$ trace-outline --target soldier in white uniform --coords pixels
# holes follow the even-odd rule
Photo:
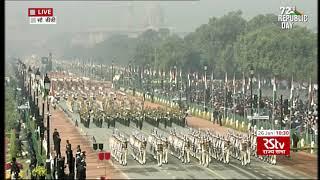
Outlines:
[[[184,151],[183,149],[184,153],[182,154],[184,154],[183,161],[185,163],[190,163],[190,152],[191,144],[187,137],[185,135],[184,139],[184,143],[183,147],[184,145]]]
[[[122,159],[121,157],[122,161],[122,164],[126,166],[127,164],[127,145],[128,141],[124,138],[122,140],[122,146],[121,144],[122,148],[121,146],[122,150],[122,154],[121,152]]]
[[[247,164],[250,164],[251,160],[251,147],[250,149],[251,145],[250,136],[248,136],[247,140],[246,138],[247,148]]]
[[[247,144],[244,138],[242,138],[240,144],[240,150],[241,160],[241,164],[245,166],[247,163]]]
[[[202,142],[202,149],[201,147],[202,151],[202,165],[206,166],[207,168],[209,165],[209,149],[208,142],[205,138]]]
[[[229,163],[230,149],[230,141],[227,139],[225,139],[224,150],[224,163],[228,163],[227,164]]]
[[[163,145],[161,141],[159,140],[158,139],[156,151],[157,151],[157,158],[158,166],[162,166],[162,161],[163,149]]]
[[[163,150],[163,163],[166,164],[168,163],[168,148],[169,146],[167,138],[164,139]]]

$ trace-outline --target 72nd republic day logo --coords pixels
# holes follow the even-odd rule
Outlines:
[[[303,12],[299,11],[298,11],[296,7],[280,7],[280,15],[278,15],[278,21],[281,22],[281,28],[284,29],[292,29],[295,22],[307,22],[308,20],[308,15],[303,14]]]

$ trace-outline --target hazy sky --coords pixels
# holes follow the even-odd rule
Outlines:
[[[152,10],[151,4],[155,2],[142,1],[121,2],[109,1],[87,1],[56,2],[40,1],[34,2],[12,1],[6,1],[5,16],[6,43],[12,44],[21,43],[28,41],[40,41],[64,32],[74,32],[89,31],[93,28],[107,28],[128,27],[128,19],[134,24],[138,26],[146,22],[146,12]],[[165,24],[180,32],[190,32],[202,24],[207,23],[210,17],[219,17],[224,15],[231,11],[242,10],[244,18],[249,19],[258,14],[264,14],[269,13],[280,14],[279,6],[296,6],[298,10],[302,11],[309,16],[309,22],[304,24],[313,29],[317,29],[317,0],[215,0],[183,1],[179,1],[160,1],[156,2],[160,5],[164,15],[164,20]],[[29,7],[50,7],[54,8],[54,13],[57,18],[57,25],[30,25],[27,10]],[[133,7],[134,17],[128,18],[129,12],[128,4],[132,4]]]

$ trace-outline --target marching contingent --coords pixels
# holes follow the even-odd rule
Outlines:
[[[275,156],[261,157],[256,155],[256,127],[252,128],[248,134],[242,134],[229,130],[227,134],[223,135],[211,130],[205,130],[189,128],[187,129],[185,121],[187,114],[180,110],[157,108],[144,108],[142,101],[128,96],[121,92],[111,92],[107,85],[98,83],[94,84],[91,82],[91,89],[87,88],[88,80],[81,80],[77,79],[56,81],[57,90],[54,102],[58,102],[64,99],[70,112],[79,112],[80,122],[87,128],[92,127],[92,122],[96,127],[103,128],[103,124],[107,124],[107,128],[114,127],[112,135],[108,141],[112,156],[120,165],[127,166],[127,156],[132,155],[133,159],[142,164],[147,164],[147,156],[149,152],[157,162],[158,166],[168,163],[168,155],[170,154],[174,157],[179,159],[183,163],[190,163],[194,158],[203,166],[208,167],[213,159],[219,162],[229,164],[231,159],[239,160],[243,166],[249,165],[252,157],[265,161],[271,164],[276,164],[276,160]],[[133,131],[129,137],[119,129],[116,128],[116,122],[125,126],[130,127],[130,123],[134,123],[138,130]],[[147,138],[140,131],[144,121],[155,127]],[[169,128],[166,136],[158,129],[161,123],[165,129]],[[183,128],[185,132],[177,130],[176,127]]]

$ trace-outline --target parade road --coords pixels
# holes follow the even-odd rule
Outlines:
[[[152,157],[147,144],[147,157],[146,164],[142,165],[135,161],[131,155],[129,147],[127,166],[122,166],[116,161],[107,162],[106,176],[114,179],[121,178],[156,179],[202,179],[206,178],[221,179],[279,179],[297,179],[316,178],[316,175],[310,175],[301,171],[293,170],[288,167],[279,165],[271,165],[251,157],[251,164],[245,167],[241,166],[241,162],[231,157],[230,164],[224,164],[213,159],[208,167],[201,166],[196,158],[191,158],[191,164],[183,164],[180,160],[169,153],[168,156],[168,164],[163,164],[160,168],[157,164],[157,161]],[[92,137],[94,137],[97,143],[103,143],[105,151],[110,151],[108,141],[113,132],[113,128],[107,128],[107,125],[104,123],[102,128],[98,128],[91,122],[90,128],[86,128],[80,123],[75,128],[75,121],[80,122],[78,114],[68,111],[63,99],[59,104],[59,108],[53,112],[51,129],[57,128],[62,138],[62,146],[61,150],[64,155],[65,149],[65,141],[69,138],[74,153],[78,144],[81,145],[82,150],[87,151],[87,178],[97,178],[105,175],[105,163],[99,162],[97,154],[92,148]],[[154,127],[145,122],[141,131],[132,123],[128,127],[116,122],[116,128],[122,133],[129,136],[135,131],[139,131],[147,138],[151,131]],[[158,129],[164,136],[168,135],[170,128],[165,129],[162,124]],[[186,132],[188,128],[172,125],[176,130],[182,132]],[[188,124],[194,124],[193,120],[188,119]],[[206,121],[202,119],[197,119],[198,123],[201,124],[200,121]],[[209,123],[203,127],[210,128]],[[208,122],[213,126],[212,123]]]

